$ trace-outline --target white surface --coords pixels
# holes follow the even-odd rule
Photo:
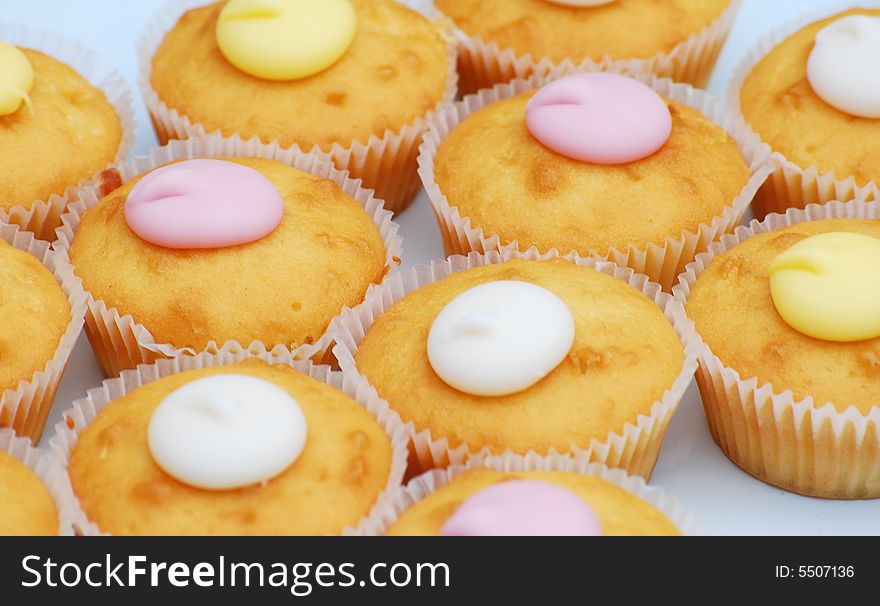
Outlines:
[[[880,534],[880,501],[842,502],[812,499],[788,493],[755,480],[729,462],[711,440],[703,415],[695,383],[687,393],[673,421],[652,481],[677,498],[700,519],[705,530],[712,534]],[[141,25],[164,0],[120,1],[116,0],[32,0],[28,2],[4,2],[1,20],[33,25],[62,32],[94,48],[121,71],[135,92],[139,136],[134,153],[144,153],[156,141],[137,91],[135,47]],[[773,29],[802,14],[829,5],[841,4],[835,0],[746,0],[708,88],[711,92],[722,98],[733,69],[748,47]],[[442,245],[433,214],[423,193],[413,206],[398,218],[405,247],[404,264],[422,263],[442,255]],[[84,335],[78,344],[59,392],[46,434],[51,436],[54,424],[72,400],[83,395],[88,388],[99,385],[102,377]]]

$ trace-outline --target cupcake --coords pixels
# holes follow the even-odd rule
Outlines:
[[[107,193],[97,186],[81,190],[64,221],[57,246],[68,254],[89,296],[86,330],[99,361],[109,377],[121,370],[184,352],[216,351],[227,343],[248,347],[254,341],[297,349],[304,357],[319,356],[327,349],[322,337],[332,318],[345,307],[357,305],[370,287],[381,282],[387,271],[398,264],[401,252],[397,228],[378,200],[328,163],[302,152],[264,153],[264,157],[247,157],[249,147],[216,137],[172,143],[105,176],[119,186]]]
[[[295,363],[290,356],[272,356],[263,349],[257,354],[183,356],[125,372],[76,402],[65,414],[52,441],[54,454],[67,465],[71,492],[67,499],[80,508],[73,522],[79,534],[152,535],[329,535],[352,529],[399,485],[406,465],[405,434],[397,416],[380,399],[368,396],[363,380],[308,363]]]
[[[740,0],[690,0],[671,3],[652,0],[435,0],[436,7],[456,24],[460,41],[459,65],[462,92],[469,93],[517,78],[545,73],[560,65],[597,69],[624,68],[633,73],[648,72],[701,86],[707,83],[736,15]]]
[[[365,534],[424,536],[611,536],[700,534],[696,523],[659,489],[647,486],[642,479],[581,459],[566,457],[530,457],[508,456],[425,473],[409,482],[389,505],[377,509],[363,528]]]
[[[0,510],[3,514],[0,518],[0,536],[52,536],[60,534],[70,534],[70,511],[66,509],[62,512],[63,487],[66,479],[60,466],[44,453],[32,447],[28,439],[16,437],[14,432],[9,429],[0,429]]]
[[[11,427],[20,435],[39,440],[65,367],[82,327],[86,298],[75,278],[68,263],[50,250],[47,242],[35,239],[31,233],[19,231],[18,227],[0,223],[0,349],[2,356],[0,371],[0,427]]]
[[[880,8],[849,10],[818,20],[814,17],[797,23],[763,40],[743,59],[730,86],[730,106],[738,109],[752,128],[774,152],[772,162],[776,170],[755,199],[755,216],[760,219],[772,212],[783,213],[790,207],[803,208],[808,204],[839,200],[880,198],[880,147],[876,144],[880,133],[880,84],[871,60],[880,52]]]
[[[19,225],[44,240],[53,241],[63,211],[68,201],[67,190],[94,176],[108,165],[127,155],[133,141],[134,124],[130,93],[119,74],[102,66],[95,55],[73,42],[49,33],[0,23],[0,148],[4,149],[0,162],[0,220]]]
[[[252,140],[256,146],[295,148],[320,154],[365,183],[395,212],[405,209],[419,188],[416,172],[417,144],[430,114],[451,102],[457,87],[454,41],[427,1],[398,2],[394,0],[221,1],[210,4],[191,0],[165,8],[147,28],[139,44],[142,89],[160,141],[216,132],[237,140]]]
[[[853,202],[794,209],[738,229],[698,257],[682,277],[676,293],[702,342],[697,377],[712,436],[732,461],[761,480],[806,495],[845,499],[880,497],[880,383],[876,380],[880,367],[880,217],[876,203]]]
[[[646,278],[604,262],[581,260],[576,264],[559,258],[492,253],[486,257],[474,254],[407,270],[391,276],[359,306],[342,314],[333,324],[334,354],[343,369],[361,373],[408,425],[411,433],[411,472],[415,473],[489,455],[566,452],[586,453],[586,458],[648,478],[657,458],[666,426],[693,374],[694,364],[678,305]]]
[[[767,177],[766,150],[738,119],[705,93],[651,76],[632,78],[618,74],[594,72],[563,77],[561,73],[502,85],[467,98],[437,117],[426,134],[419,159],[420,173],[436,213],[448,253],[529,248],[605,258],[645,274],[668,290],[695,254],[738,224],[760,183]]]

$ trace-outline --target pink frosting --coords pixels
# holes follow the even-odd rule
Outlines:
[[[130,228],[143,240],[162,247],[177,249],[201,249],[229,247],[256,241],[273,232],[281,222],[284,212],[284,204],[280,194],[271,181],[254,169],[236,163],[219,160],[190,160],[162,167],[147,174],[131,189],[125,204],[125,217]]]
[[[584,162],[607,165],[631,163],[649,156],[661,148],[668,140],[672,127],[671,115],[664,99],[649,87],[631,78],[609,73],[591,73],[572,76],[551,82],[532,97],[526,108],[526,124],[532,135],[546,147],[564,156]]]
[[[602,532],[598,516],[578,495],[555,484],[529,480],[512,480],[498,483],[480,491],[462,503],[441,529],[442,536],[600,536]]]

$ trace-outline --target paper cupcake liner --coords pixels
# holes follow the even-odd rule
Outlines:
[[[47,361],[43,369],[20,381],[15,389],[6,389],[0,397],[0,427],[10,427],[18,434],[29,438],[36,443],[40,438],[67,363],[82,329],[86,303],[86,296],[79,281],[73,274],[73,269],[63,256],[51,251],[48,242],[36,239],[32,233],[21,231],[18,226],[0,223],[0,237],[15,248],[26,252],[37,258],[54,276],[64,292],[71,309],[71,319],[59,342],[52,359]]]
[[[140,365],[134,370],[126,370],[117,378],[105,380],[100,387],[88,391],[86,396],[75,400],[70,408],[63,413],[63,421],[56,424],[54,436],[50,439],[51,453],[64,467],[64,492],[62,502],[66,511],[72,511],[72,525],[78,535],[105,535],[96,524],[88,518],[75,495],[66,470],[73,449],[81,433],[109,403],[122,397],[141,386],[168,376],[189,370],[229,365],[243,360],[256,358],[271,364],[287,365],[308,376],[344,392],[367,410],[384,430],[392,445],[392,462],[387,483],[373,507],[355,526],[341,532],[356,533],[375,512],[385,507],[394,497],[401,484],[407,464],[407,432],[396,412],[370,388],[365,379],[356,374],[336,371],[325,365],[317,365],[307,360],[296,360],[289,351],[276,350],[270,351],[261,345],[256,345],[249,351],[202,353],[194,356],[184,355],[174,359],[162,360],[150,365]]]
[[[362,524],[358,533],[362,536],[375,536],[384,535],[410,507],[447,484],[460,474],[473,469],[486,468],[501,472],[546,471],[559,471],[598,477],[625,490],[656,508],[670,520],[684,536],[699,536],[704,534],[693,516],[684,510],[678,502],[665,494],[662,489],[647,485],[642,478],[628,475],[621,469],[612,470],[583,456],[576,457],[557,455],[542,457],[534,454],[527,456],[508,454],[503,456],[480,460],[470,460],[464,465],[458,465],[442,470],[431,470],[413,479],[405,486],[399,488],[392,500],[374,511],[370,518]]]
[[[214,135],[170,142],[167,146],[154,148],[148,156],[137,157],[106,172],[100,183],[78,189],[62,221],[54,247],[66,257],[84,212],[97,204],[105,193],[132,178],[174,161],[198,158],[227,157],[259,157],[279,161],[304,171],[333,181],[362,206],[380,232],[386,252],[386,272],[394,271],[399,264],[402,253],[402,242],[391,212],[384,209],[383,201],[374,197],[372,191],[360,188],[360,181],[350,179],[345,171],[339,171],[323,157],[294,149],[284,150]],[[197,353],[193,348],[156,342],[147,327],[87,293],[86,331],[96,356],[106,376],[117,376],[121,370],[151,363],[159,359]],[[325,357],[332,343],[326,333],[317,342],[296,347],[294,353],[297,358],[310,358],[317,362],[330,360]],[[236,352],[252,348],[234,341],[223,344],[212,341],[203,351],[215,353]]]
[[[726,456],[747,472],[768,483],[805,495],[843,499],[880,498],[880,403],[864,415],[852,405],[841,413],[830,403],[816,404],[810,396],[797,402],[789,389],[780,393],[769,384],[759,384],[755,377],[743,377],[734,369],[726,366],[697,334],[698,360],[697,380],[711,434]],[[695,282],[712,259],[754,235],[777,230],[802,222],[834,218],[880,219],[880,202],[851,201],[847,203],[834,201],[824,205],[809,205],[804,209],[791,209],[784,215],[772,214],[762,222],[753,221],[749,227],[743,226],[713,245],[690,265],[674,290],[674,297],[684,306]]]
[[[668,291],[674,286],[677,277],[699,252],[703,251],[723,234],[731,231],[740,223],[756,192],[772,170],[766,162],[770,151],[742,121],[711,96],[688,85],[650,75],[638,75],[633,77],[651,87],[659,94],[696,109],[734,138],[750,170],[750,179],[721,215],[714,217],[711,223],[699,225],[696,231],[684,231],[676,236],[669,236],[661,243],[652,243],[643,249],[631,244],[624,250],[613,248],[604,254],[597,251],[559,251],[563,254],[570,253],[609,260],[644,274]],[[447,254],[512,250],[524,250],[533,243],[507,242],[475,225],[448,201],[435,179],[434,159],[444,139],[470,115],[488,105],[540,87],[572,72],[557,70],[550,74],[498,85],[466,98],[436,116],[424,136],[418,160],[420,175],[437,217]]]
[[[771,213],[785,213],[788,208],[803,208],[809,204],[854,200],[880,200],[880,186],[874,181],[858,187],[853,177],[838,177],[834,170],[822,173],[816,166],[802,167],[787,159],[783,154],[773,151],[770,161],[774,171],[755,197],[752,208],[756,219],[761,220]],[[760,61],[772,50],[787,38],[801,29],[815,22],[855,7],[850,3],[842,3],[802,16],[785,26],[776,29],[761,39],[748,51],[734,70],[727,92],[727,103],[729,108],[734,111],[746,122],[740,106],[740,92],[747,78]],[[878,0],[867,0],[859,3],[858,8],[880,8]]]
[[[680,373],[661,399],[654,403],[649,415],[639,415],[635,423],[629,422],[618,431],[610,432],[604,442],[594,439],[588,444],[571,444],[570,453],[615,468],[624,468],[628,473],[649,478],[656,462],[667,426],[695,372],[696,345],[692,328],[684,317],[682,307],[645,276],[602,260],[568,258],[579,266],[589,267],[628,284],[657,305],[673,326],[684,347],[684,362]],[[512,251],[456,256],[400,271],[391,276],[378,288],[369,293],[364,302],[351,310],[347,310],[331,324],[330,331],[336,344],[332,350],[342,369],[354,373],[358,372],[354,358],[360,342],[378,317],[407,294],[452,274],[487,265],[503,263],[513,259],[544,260],[557,257],[555,253],[540,254],[535,248],[524,253]],[[410,434],[410,476],[429,470],[463,463],[469,458],[483,458],[498,454],[486,447],[478,450],[456,440],[452,445],[445,436],[436,436],[428,429],[419,429],[410,421],[406,426]],[[558,454],[554,449],[538,456]]]
[[[365,187],[375,190],[376,196],[384,200],[387,209],[396,213],[403,211],[415,197],[420,187],[417,171],[418,146],[428,122],[436,112],[450,105],[457,93],[458,79],[456,66],[457,44],[454,37],[449,32],[447,65],[448,69],[447,88],[437,106],[421,118],[397,131],[386,130],[381,136],[372,135],[366,142],[356,141],[347,147],[335,143],[328,152],[316,146],[306,151],[332,161],[339,170],[346,170],[355,178],[362,179]],[[140,70],[139,85],[158,138],[163,144],[172,139],[183,139],[208,134],[205,126],[192,120],[164,103],[149,82],[152,58],[168,31],[172,29],[181,15],[191,9],[205,4],[207,0],[172,0],[149,21],[138,42],[138,54]],[[429,18],[445,31],[452,29],[448,21],[441,17],[429,0],[398,0]],[[247,139],[239,133],[226,137],[238,144],[246,143],[256,149],[275,150],[282,146],[276,141],[266,141],[257,136]],[[294,145],[286,150],[300,152],[299,145]],[[223,135],[218,129],[210,134]]]
[[[62,466],[45,452],[33,447],[29,439],[18,437],[13,430],[0,428],[0,452],[8,454],[31,470],[44,486],[52,499],[59,517],[58,535],[69,536],[73,534],[73,520],[76,511],[70,508],[67,502],[67,479],[66,474]]]
[[[107,99],[114,107],[122,128],[122,138],[115,162],[124,161],[134,145],[136,128],[132,95],[122,76],[114,69],[106,65],[97,54],[74,41],[54,33],[24,26],[0,23],[0,40],[16,45],[41,51],[70,66],[94,86],[104,91]],[[56,193],[46,200],[35,201],[28,207],[17,205],[9,209],[0,208],[0,221],[18,225],[24,230],[33,232],[37,238],[51,242],[55,239],[55,230],[60,224],[60,217],[69,203],[75,188],[95,181],[94,175],[77,183],[71,183],[65,191]]]
[[[588,59],[576,64],[571,58],[555,64],[548,56],[537,60],[529,54],[518,56],[513,49],[501,49],[497,42],[488,42],[477,36],[469,36],[456,27],[455,34],[459,41],[459,55],[458,64],[461,94],[468,94],[516,79],[525,79],[535,75],[547,74],[560,68],[570,71],[611,71],[632,74],[651,73],[704,88],[708,82],[741,5],[741,0],[734,0],[718,19],[676,46],[669,53],[658,53],[647,59],[613,59],[607,56],[598,61]]]

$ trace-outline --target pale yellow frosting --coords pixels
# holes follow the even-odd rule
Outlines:
[[[842,342],[859,341],[880,337],[880,239],[868,235],[850,232],[827,232],[801,240],[774,259],[769,268],[771,294],[777,310],[786,323],[799,332],[818,339]]]
[[[11,115],[17,111],[23,103],[31,107],[29,94],[33,86],[34,75],[32,66],[22,51],[6,42],[0,41],[0,115]]]
[[[301,79],[321,72],[337,62],[351,46],[357,29],[357,16],[350,0],[230,0],[220,13],[216,27],[216,37],[219,49],[226,59],[241,71],[263,79],[281,81]]]

